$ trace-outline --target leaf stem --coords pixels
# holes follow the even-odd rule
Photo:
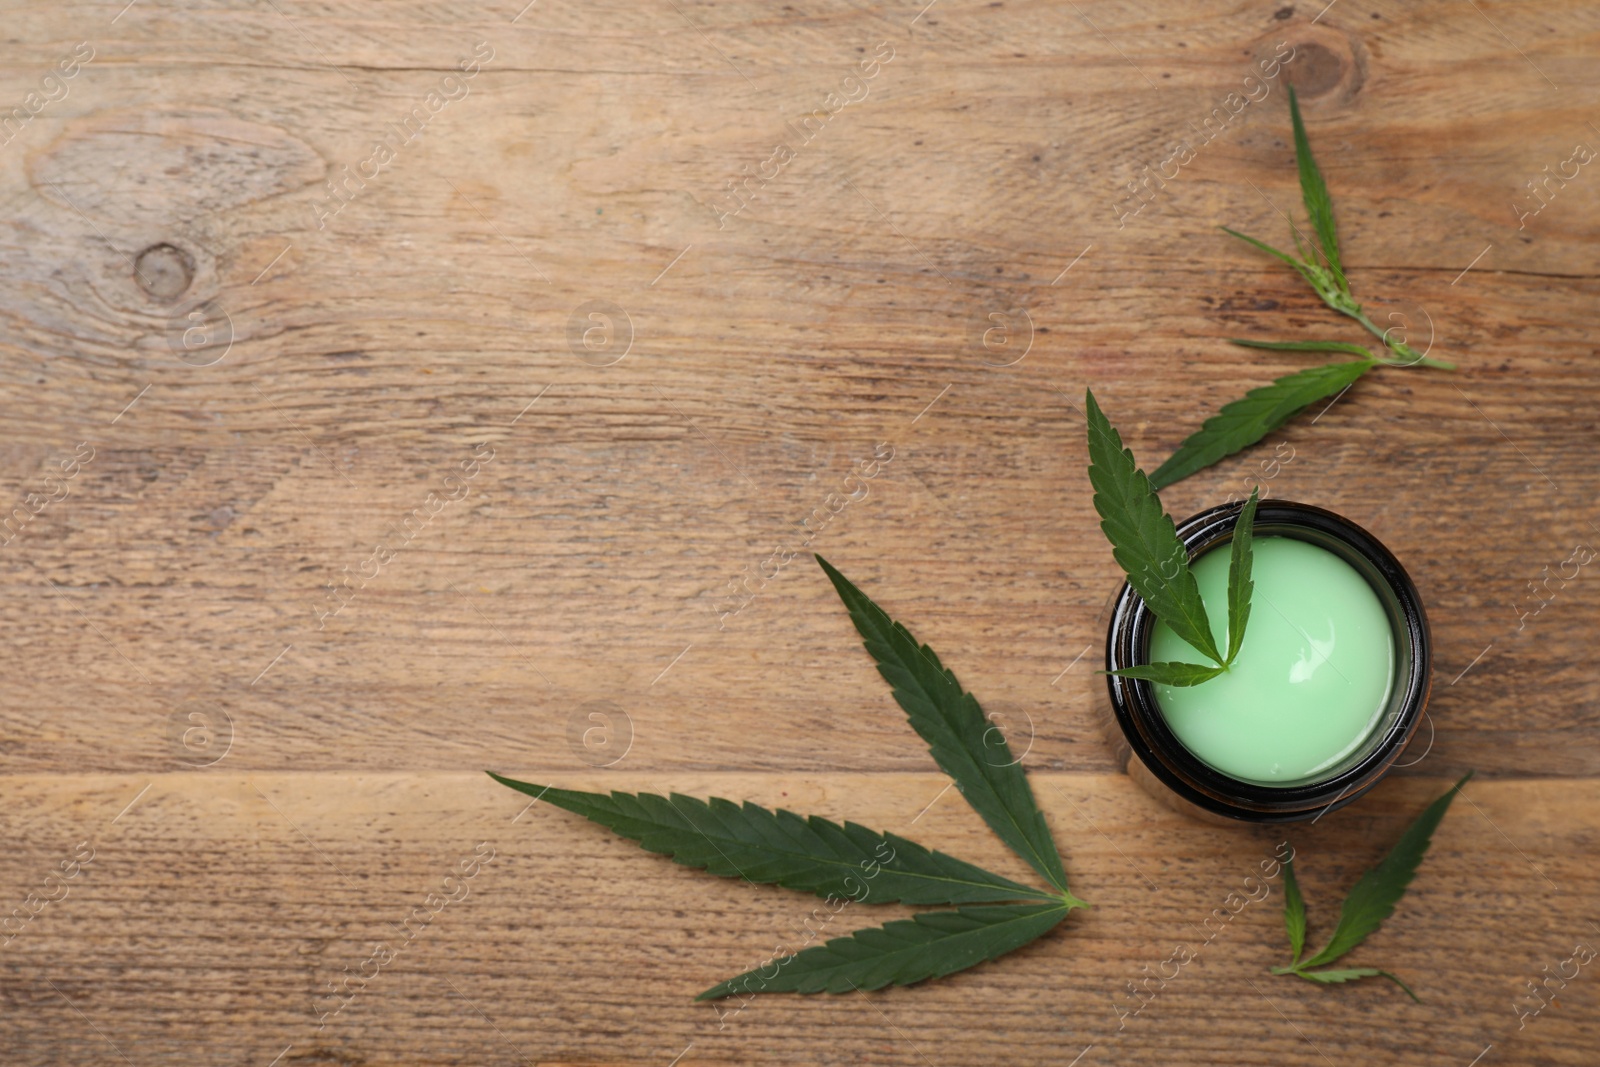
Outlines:
[[[1417,354],[1402,342],[1391,342],[1387,336],[1388,331],[1381,329],[1358,307],[1355,311],[1343,312],[1361,324],[1384,344],[1386,350],[1394,353],[1401,358],[1396,361],[1375,356],[1375,361],[1394,366],[1426,366],[1444,370],[1455,370],[1458,366],[1452,362],[1432,359],[1424,355]],[[1408,358],[1407,353],[1415,354],[1415,358]]]

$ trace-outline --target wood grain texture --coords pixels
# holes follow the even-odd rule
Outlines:
[[[0,452],[4,475],[0,898],[18,906],[87,841],[95,859],[0,951],[0,1045],[7,1063],[501,1064],[836,1063],[1589,1064],[1600,1032],[1597,978],[1586,970],[1520,1029],[1513,998],[1600,933],[1600,692],[1596,569],[1529,591],[1600,534],[1600,379],[1594,364],[1600,181],[1591,171],[1527,191],[1600,136],[1600,10],[1582,3],[986,3],[788,6],[748,3],[202,4],[14,6],[0,60]],[[1400,913],[1351,960],[1395,969],[1425,1002],[1370,984],[1323,990],[1266,973],[1284,955],[1278,893],[1244,911],[1121,1032],[1113,998],[1184,942],[1283,836],[1182,821],[1117,774],[1095,723],[1104,610],[1120,581],[1091,509],[1079,399],[1088,385],[1152,468],[1215,407],[1306,362],[1226,345],[1226,337],[1362,340],[1286,270],[1217,231],[1222,223],[1279,243],[1299,206],[1283,84],[1294,79],[1336,205],[1348,272],[1373,317],[1462,369],[1375,371],[1334,404],[1163,494],[1179,518],[1251,486],[1336,510],[1379,534],[1411,571],[1429,610],[1437,656],[1428,754],[1356,805],[1293,833],[1314,929],[1328,930],[1340,894],[1447,780],[1477,770]],[[1012,732],[1089,911],[1017,955],[942,982],[859,997],[766,997],[726,1020],[692,994],[769,956],[814,906],[807,898],[690,873],[562,812],[522,806],[481,768],[584,787],[716,793],[891,829],[1016,876],[1022,872],[945,784],[888,696],[821,573],[802,555],[771,576],[774,552],[818,549],[933,647]],[[497,856],[321,1031],[316,995],[367,958],[481,841]],[[1296,57],[1208,144],[1195,130],[1284,44]],[[1184,137],[1198,145],[1175,179],[1148,179]],[[869,481],[846,480],[862,461],[893,453]]]

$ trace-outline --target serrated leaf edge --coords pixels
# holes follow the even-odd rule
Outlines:
[[[1051,904],[981,905],[915,913],[908,919],[896,920],[874,927],[864,927],[838,938],[770,959],[762,966],[775,965],[779,968],[810,953],[844,952],[862,943],[862,936],[876,933],[892,937],[891,931],[906,931],[916,927],[929,928],[933,922],[953,916],[968,918],[976,913],[1009,910],[1017,914],[1001,923],[972,927],[952,936],[962,936],[980,931],[989,932],[1008,922],[1029,922],[1055,915],[1054,920],[1026,940],[990,955],[986,953],[959,966],[909,978],[896,973],[860,986],[846,977],[845,982],[855,991],[869,991],[891,985],[908,985],[944,977],[996,959],[1040,939],[1055,929],[1075,907],[1064,900]],[[697,995],[696,1001],[719,999],[736,993],[735,984],[745,979],[773,980],[776,975],[763,975],[760,966],[720,982]],[[780,989],[772,992],[797,992],[807,996],[822,992],[840,993],[846,990],[829,989],[826,981],[816,989]],[[847,960],[838,965],[839,969],[861,960]],[[887,957],[897,951],[906,951],[919,946],[914,942],[908,949],[883,953]],[[748,982],[744,992],[749,993]]]
[[[912,679],[934,705],[936,724],[950,736],[948,744],[979,768],[980,780],[994,800],[1016,842],[975,803],[941,759],[939,749],[909,712],[905,712],[914,730],[928,744],[935,761],[956,784],[964,797],[1002,841],[1065,898],[1077,899],[1071,895],[1061,856],[1028,780],[1018,761],[1012,760],[1005,766],[1016,766],[1030,807],[1025,816],[1036,823],[1043,842],[1035,842],[1033,833],[1008,806],[993,782],[984,776],[980,766],[988,764],[987,754],[970,752],[956,730],[939,710],[934,695],[928,692],[919,678]],[[970,700],[981,715],[981,706],[928,646],[918,641],[908,628],[888,615],[877,603],[819,554],[813,554],[843,602],[869,654],[895,694],[901,687],[887,677],[882,660],[870,645],[883,642],[865,633],[858,612],[911,647],[942,684],[954,688],[958,700]],[[1000,731],[1004,755],[1011,755]]]
[[[830,830],[848,834],[852,822],[838,823],[821,816],[805,816],[782,809],[772,809],[747,801],[739,803],[714,796],[705,800],[684,794],[630,793],[612,790],[609,794],[565,789],[523,782],[488,771],[489,776],[501,784],[595,823],[655,854],[663,855],[685,866],[720,877],[738,878],[751,884],[774,884],[800,892],[823,892],[794,886],[769,878],[752,877],[739,868],[716,841],[685,814],[683,820],[719,852],[733,873],[724,873],[679,859],[676,853],[646,845],[641,838],[622,832],[585,812],[577,810],[558,799],[547,799],[547,794],[575,794],[614,802],[619,796],[639,803],[641,797],[665,801],[682,815],[681,800],[704,804],[714,812],[718,803],[738,808],[742,814],[753,808],[779,823],[785,814],[804,821],[821,820]],[[894,874],[920,882],[999,890],[1015,890],[1014,894],[986,902],[996,904],[1014,900],[1062,902],[1062,895],[1027,886],[956,857],[889,832],[860,827],[896,847],[900,844],[911,845],[926,852],[936,860],[949,860],[969,866],[997,880],[993,882],[978,882],[888,867]],[[809,861],[820,870],[840,868],[854,872],[860,867],[857,861],[833,859],[781,848],[764,841],[757,846],[763,851]],[[979,901],[920,901],[910,906],[964,905],[979,906]],[[873,904],[899,902],[904,898],[874,900]]]

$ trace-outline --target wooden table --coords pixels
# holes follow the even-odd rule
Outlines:
[[[1598,563],[1529,591],[1600,537],[1594,260],[1600,180],[1589,167],[1528,192],[1600,137],[1599,23],[1588,3],[1141,5],[1102,2],[783,6],[752,3],[202,4],[113,3],[13,9],[3,55],[3,410],[7,508],[0,888],[12,919],[0,957],[0,1058],[9,1064],[1416,1064],[1594,1064],[1600,976],[1587,966],[1535,1017],[1519,1019],[1515,998],[1600,936]],[[1291,831],[1200,825],[1168,811],[1118,773],[1095,727],[1105,603],[1120,581],[1088,501],[1080,396],[1091,385],[1147,464],[1158,462],[1216,406],[1307,361],[1228,346],[1228,336],[1363,339],[1287,270],[1216,230],[1223,223],[1286,244],[1285,210],[1300,216],[1284,87],[1294,80],[1337,205],[1350,275],[1372,313],[1461,370],[1377,370],[1337,401],[1165,494],[1179,518],[1250,486],[1338,510],[1384,537],[1422,588],[1436,642],[1431,749],[1352,808]],[[888,829],[1016,876],[1024,873],[942,778],[883,687],[822,575],[802,553],[775,575],[769,558],[808,540],[933,645],[1009,728],[1089,910],[1018,954],[934,984],[867,995],[759,998],[735,1015],[691,998],[790,941],[815,900],[693,872],[487,780],[483,768],[565,785],[723,795]],[[1424,1002],[1379,981],[1326,989],[1267,973],[1285,958],[1278,885],[1206,943],[1199,926],[1286,837],[1297,849],[1315,937],[1330,930],[1342,894],[1444,783],[1475,768],[1401,911],[1348,962],[1393,969]],[[1197,959],[1120,1029],[1115,1004],[1182,944]],[[844,915],[830,935],[908,913],[895,907]],[[866,484],[845,478],[880,447],[894,457]],[[330,985],[358,991],[318,1025]],[[1257,62],[1294,53],[1265,81]]]

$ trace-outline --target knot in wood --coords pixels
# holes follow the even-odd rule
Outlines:
[[[160,243],[147,248],[138,254],[134,264],[136,280],[142,289],[151,296],[162,301],[174,300],[188,290],[193,281],[194,263],[188,254],[172,244]]]

